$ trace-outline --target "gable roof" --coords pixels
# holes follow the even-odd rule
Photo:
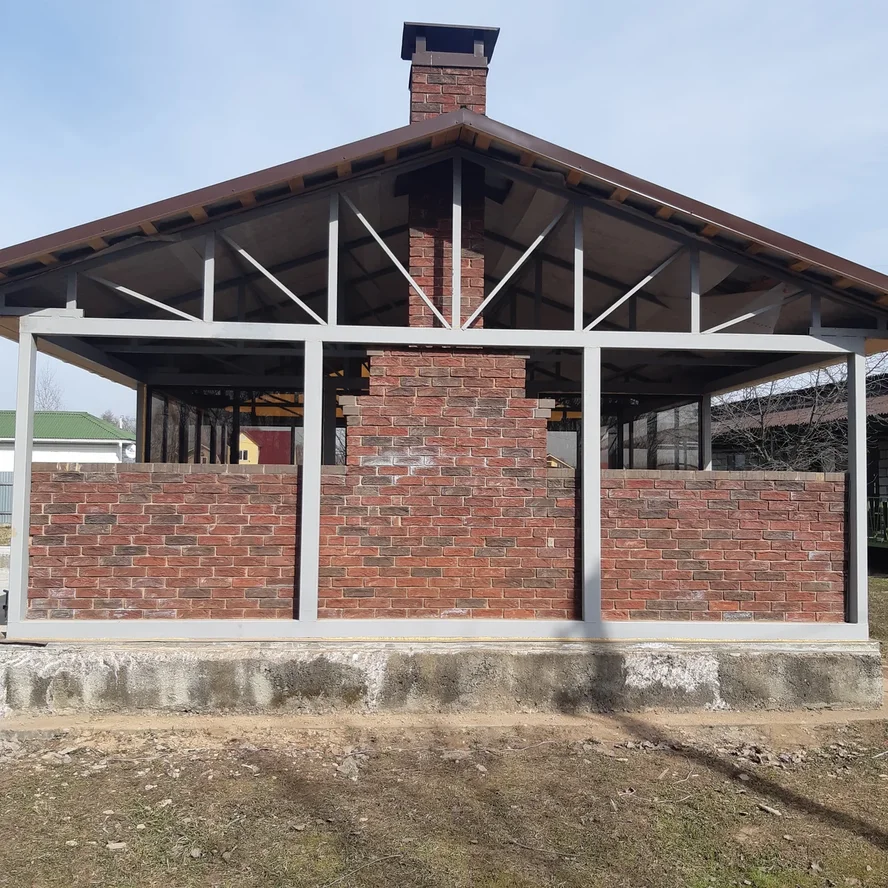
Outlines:
[[[34,439],[55,440],[82,440],[135,441],[135,435],[87,412],[59,411],[34,411]],[[0,439],[13,439],[15,432],[15,410],[0,410]]]
[[[561,173],[566,188],[622,206],[626,211],[647,217],[661,227],[767,261],[815,284],[844,292],[855,291],[888,304],[888,276],[598,162],[468,110],[462,109],[339,147],[55,233],[0,250],[0,282],[26,277],[78,260],[167,233],[186,231],[216,218],[233,215],[348,177],[458,144],[530,170]]]

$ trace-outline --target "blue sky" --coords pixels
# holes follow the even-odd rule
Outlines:
[[[158,0],[152,3],[0,1],[0,102],[4,122],[0,147],[0,244],[4,246],[405,124],[408,65],[399,58],[401,24],[405,19],[495,25],[502,29],[488,81],[489,116],[888,273],[888,226],[881,212],[888,196],[888,70],[883,62],[888,29],[888,4],[826,0],[748,0],[744,4],[635,0],[611,4],[580,2],[396,2],[316,4],[270,0]],[[134,411],[134,395],[128,390],[67,366],[59,372],[68,409]],[[15,345],[0,340],[0,408],[13,407]]]

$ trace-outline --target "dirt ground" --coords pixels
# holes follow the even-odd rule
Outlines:
[[[888,886],[888,707],[877,713],[697,713],[648,715],[546,716],[229,717],[143,716],[97,720],[57,717],[0,720],[0,886],[175,886],[179,888],[403,886],[506,888],[603,885],[612,888],[651,888]],[[873,579],[870,598],[874,635],[888,640],[888,575]]]
[[[888,722],[867,720],[844,724],[681,726],[635,716],[599,716],[589,720],[552,717],[544,724],[486,726],[443,719],[435,724],[406,719],[358,720],[348,726],[293,729],[286,720],[208,720],[182,717],[175,728],[106,731],[99,725],[0,735],[0,821],[8,826],[0,850],[0,884],[14,886],[402,886],[624,886],[658,888],[888,885]]]

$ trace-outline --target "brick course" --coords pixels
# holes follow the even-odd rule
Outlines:
[[[453,351],[407,350],[372,354],[369,394],[346,401],[348,465],[342,473],[326,472],[323,487],[319,614],[323,617],[437,617],[572,618],[577,611],[574,585],[575,493],[572,472],[565,478],[551,476],[546,466],[547,409],[525,395],[525,357]]]
[[[436,66],[412,65],[410,73],[410,122],[414,123],[464,108],[480,114],[486,114],[486,94],[487,68],[451,68]]]
[[[843,622],[846,562],[845,539],[845,478],[838,474],[611,471],[602,472],[602,606],[605,619],[837,621]]]
[[[78,467],[77,471],[37,468],[33,471],[29,618],[75,619],[178,618],[292,618],[296,570],[297,508],[298,475],[296,467],[256,466],[124,465]]]

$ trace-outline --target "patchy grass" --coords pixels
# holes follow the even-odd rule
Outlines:
[[[62,736],[51,740],[0,741],[0,820],[16,828],[0,846],[0,884],[50,886],[102,885],[106,888],[277,886],[476,886],[480,888],[607,885],[616,888],[704,888],[751,885],[755,888],[825,888],[830,885],[888,886],[888,757],[874,758],[888,747],[888,729],[883,722],[838,729],[815,738],[816,749],[751,747],[738,728],[727,728],[707,740],[657,736],[639,717],[614,717],[628,735],[653,739],[614,743],[548,729],[440,731],[414,726],[405,731],[288,733],[278,730],[235,742],[185,733]]]
[[[882,642],[882,647],[883,658],[888,658],[888,576],[870,576],[869,587],[869,609],[871,638]]]
[[[11,525],[4,525],[0,524],[0,546],[6,546],[10,544],[11,538]]]

